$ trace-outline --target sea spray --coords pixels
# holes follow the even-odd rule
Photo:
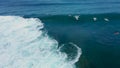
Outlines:
[[[58,42],[50,37],[42,30],[44,26],[43,25],[43,24],[39,19],[35,18],[24,18],[17,16],[0,16],[0,68],[75,68],[75,63],[78,61],[81,54],[81,49],[76,45],[72,45],[76,47],[78,51],[77,52],[76,58],[72,59],[74,60],[68,61],[67,58],[68,58],[67,53],[61,52],[58,47]]]

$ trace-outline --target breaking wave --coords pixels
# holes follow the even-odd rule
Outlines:
[[[47,35],[48,34],[43,31],[45,30],[42,30],[44,26],[42,22],[39,19],[35,18],[24,18],[17,16],[0,16],[0,68],[76,68],[75,65],[76,62],[78,61],[81,54],[81,50],[77,45],[73,44],[70,44],[77,49],[76,54],[73,59],[67,58],[69,57],[66,52],[61,52],[59,47],[58,49],[58,42],[52,38]]]

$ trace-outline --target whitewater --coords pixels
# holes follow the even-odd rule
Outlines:
[[[43,29],[44,28],[44,24],[37,18],[25,18],[18,16],[0,16],[0,68],[76,68],[75,63],[80,60],[79,59],[82,53],[81,49],[76,45],[71,43],[76,49],[77,51],[76,55],[74,59],[68,59],[68,57],[67,53],[63,52],[60,51],[62,47],[57,47],[59,46],[57,41],[49,36]],[[69,60],[71,61],[68,61]]]

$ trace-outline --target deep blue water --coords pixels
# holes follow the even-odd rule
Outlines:
[[[77,68],[120,68],[120,1],[118,0],[93,0],[80,0],[82,1],[76,0],[33,0],[17,0],[19,1],[13,0],[0,0],[0,16],[21,16],[27,18],[38,18],[43,22],[45,27],[44,30],[48,32],[48,36],[49,35],[58,41],[61,46],[61,44],[65,44],[71,42],[72,42],[79,46],[82,50],[82,55],[79,60],[76,64]],[[76,16],[80,16],[79,17],[77,21]]]
[[[34,1],[32,0],[28,1],[30,0],[17,0],[19,1],[13,0],[1,0],[0,5],[0,14],[3,15],[30,15],[34,14],[39,15],[37,14],[42,15],[51,15],[66,14],[87,14],[102,13],[119,13],[120,11],[120,1],[118,0],[111,0],[107,1],[101,0],[102,1],[94,0],[88,1],[90,0],[81,1],[75,0],[77,1],[69,1],[65,0],[67,1],[58,0],[60,1],[56,0],[51,1],[49,0],[50,1],[44,0],[46,1],[38,0]]]

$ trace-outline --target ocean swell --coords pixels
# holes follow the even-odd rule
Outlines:
[[[81,50],[78,46],[73,44],[74,48],[75,46],[77,50],[77,53],[76,58],[75,58],[70,61],[68,61],[68,57],[67,53],[61,52],[58,47],[58,42],[54,39],[50,37],[42,30],[44,26],[43,25],[43,24],[39,19],[35,18],[24,18],[17,16],[0,16],[0,68],[76,68],[75,65],[76,62],[78,61],[81,54]]]

